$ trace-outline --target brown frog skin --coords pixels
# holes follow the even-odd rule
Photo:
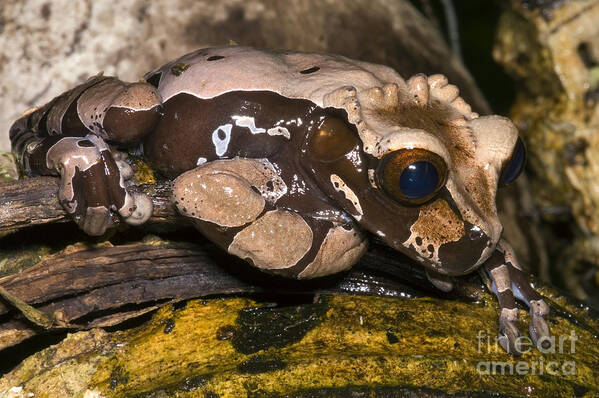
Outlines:
[[[116,149],[137,148],[155,169],[173,180],[173,201],[180,213],[191,219],[199,231],[222,248],[267,272],[294,278],[313,278],[343,271],[355,264],[367,248],[366,231],[377,235],[391,247],[421,262],[434,285],[446,291],[452,288],[451,277],[466,274],[482,266],[488,272],[500,305],[500,340],[506,351],[520,353],[515,296],[525,302],[531,311],[530,334],[536,344],[551,345],[550,331],[544,318],[550,309],[528,282],[507,242],[501,239],[501,227],[494,202],[498,185],[511,181],[520,172],[524,158],[514,124],[500,116],[477,116],[442,75],[417,75],[406,81],[390,68],[336,56],[266,50],[235,46],[198,50],[145,75],[145,82],[128,84],[111,77],[97,76],[23,116],[11,127],[10,138],[23,175],[61,175],[60,201],[87,234],[101,235],[121,220],[136,225],[145,222],[152,213],[151,201],[143,195],[132,195],[127,187],[133,172]]]

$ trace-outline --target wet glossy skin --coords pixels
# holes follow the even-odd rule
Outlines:
[[[550,335],[543,317],[549,308],[526,281],[508,244],[500,239],[502,230],[495,207],[495,194],[503,170],[511,168],[518,131],[505,117],[476,115],[443,76],[417,75],[406,81],[387,67],[326,55],[265,51],[241,47],[225,47],[195,51],[146,75],[146,83],[126,84],[114,78],[96,77],[20,118],[10,131],[13,149],[25,174],[61,174],[59,196],[63,205],[85,232],[99,236],[122,219],[131,224],[143,223],[152,214],[151,202],[144,196],[130,194],[127,187],[133,172],[115,148],[138,147],[155,170],[173,180],[173,201],[180,213],[189,218],[204,235],[229,252],[265,271],[295,278],[311,278],[339,272],[352,266],[367,249],[366,231],[380,236],[388,245],[425,265],[432,283],[445,290],[452,288],[450,276],[468,273],[485,263],[501,305],[500,331],[505,337],[505,347],[513,351],[518,334],[513,290],[531,307],[531,335],[538,341]],[[434,178],[424,194],[406,197],[399,182],[408,165],[434,167]]]
[[[422,206],[404,206],[370,183],[367,170],[377,170],[380,160],[364,153],[356,128],[348,124],[346,113],[320,107],[310,101],[286,98],[278,94],[266,91],[249,92],[234,91],[209,99],[201,99],[186,93],[175,95],[163,104],[164,115],[153,132],[144,142],[144,153],[154,167],[172,178],[196,167],[200,158],[204,162],[238,157],[249,158],[267,158],[278,169],[283,180],[289,185],[294,184],[297,188],[288,192],[278,200],[277,206],[304,214],[335,213],[353,217],[365,229],[378,235],[394,248],[413,255],[403,243],[411,236],[409,228],[418,218]],[[470,233],[456,241],[442,245],[439,251],[439,261],[445,265],[440,272],[452,275],[458,275],[469,272],[491,240],[483,233]],[[330,181],[333,175],[346,184],[351,191],[360,193],[358,199],[363,214],[358,214],[353,204],[345,198],[345,191],[337,189]],[[431,204],[446,202],[444,210],[453,211],[466,226],[465,231],[471,230],[474,226],[463,220],[448,192],[444,190]],[[262,129],[285,128],[285,134],[269,135]],[[227,145],[216,145],[213,137],[215,130],[223,142],[228,139]],[[232,239],[230,235],[219,244],[226,248]],[[426,261],[433,253],[427,248],[426,256],[420,256]]]

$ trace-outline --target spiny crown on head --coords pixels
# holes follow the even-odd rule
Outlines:
[[[517,130],[509,119],[497,116],[478,116],[460,96],[457,87],[450,85],[443,75],[416,75],[405,82],[401,81],[359,91],[355,95],[358,105],[348,109],[349,118],[354,120],[363,143],[364,151],[382,159],[386,154],[403,149],[421,148],[438,155],[444,159],[449,171],[447,187],[465,219],[475,225],[479,226],[494,240],[498,240],[501,229],[495,206],[495,193],[500,172],[503,166],[510,157],[517,139]]]
[[[468,121],[478,118],[478,114],[472,112],[470,107],[460,96],[457,87],[448,83],[447,78],[441,75],[427,76],[420,74],[412,77],[404,84],[391,83],[383,86],[370,88],[361,95],[361,112],[364,117],[358,128],[365,145],[365,150],[377,157],[381,157],[385,154],[397,148],[398,141],[391,136],[421,130],[432,135],[447,149],[454,148],[464,155],[471,154],[476,148],[476,139],[472,134],[468,126]],[[434,151],[436,147],[429,148]]]
[[[378,158],[382,158],[385,154],[399,149],[421,147],[442,156],[451,168],[480,166],[490,171],[489,164],[497,175],[501,171],[502,166],[510,157],[517,139],[517,129],[509,119],[498,116],[479,116],[459,95],[458,87],[448,84],[447,78],[442,75],[427,76],[420,74],[412,77],[406,82],[401,81],[363,90],[352,95],[352,101],[345,101],[352,106],[345,106],[349,121],[356,125],[363,143],[364,151]]]

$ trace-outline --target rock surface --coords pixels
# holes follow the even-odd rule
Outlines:
[[[494,56],[516,80],[518,93],[511,115],[526,142],[529,155],[529,167],[532,172],[531,187],[535,205],[544,221],[550,226],[547,240],[551,242],[552,255],[556,257],[552,273],[557,276],[554,281],[580,298],[599,304],[599,0],[533,2],[513,0],[500,19]]]
[[[177,0],[115,2],[106,0],[67,1],[25,0],[17,2],[2,2],[0,9],[0,150],[9,150],[8,132],[11,122],[27,109],[42,104],[100,71],[127,81],[136,81],[145,73],[172,59],[201,47],[234,43],[245,45],[295,50],[337,53],[362,60],[386,64],[395,68],[406,77],[416,73],[445,73],[452,83],[462,87],[464,99],[472,101],[473,109],[483,113],[489,111],[486,103],[466,70],[453,58],[436,31],[407,1],[384,0],[366,1],[321,1],[235,0],[211,1]]]

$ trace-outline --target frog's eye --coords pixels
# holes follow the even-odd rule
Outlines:
[[[499,185],[506,185],[512,182],[520,175],[524,168],[526,160],[526,150],[522,140],[518,138],[511,157],[507,163],[504,166],[501,173],[499,181]]]
[[[380,184],[386,193],[399,202],[415,205],[424,203],[432,198],[445,183],[447,178],[447,167],[445,162],[439,155],[423,149],[406,149],[393,152],[384,156],[378,168],[377,174]]]

